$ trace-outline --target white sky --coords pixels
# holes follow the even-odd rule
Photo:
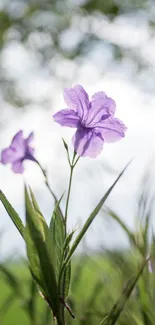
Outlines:
[[[116,116],[125,122],[128,128],[125,138],[117,143],[106,144],[101,155],[97,159],[81,158],[75,171],[69,213],[69,229],[75,227],[79,228],[84,221],[127,162],[134,156],[134,160],[108,200],[107,205],[112,206],[114,210],[118,212],[130,227],[134,230],[136,209],[136,199],[138,195],[139,184],[145,168],[155,152],[155,129],[154,125],[155,117],[155,97],[141,90],[131,78],[131,72],[135,64],[125,60],[122,66],[113,62],[109,50],[105,49],[103,53],[97,48],[87,61],[85,60],[74,77],[76,65],[66,60],[59,62],[57,72],[60,77],[66,72],[70,72],[72,81],[66,85],[70,87],[77,83],[82,84],[90,96],[95,92],[103,90],[117,102]],[[31,98],[37,103],[29,108],[26,113],[16,113],[4,103],[3,118],[9,114],[10,118],[5,128],[1,134],[0,147],[4,148],[9,145],[12,137],[19,129],[23,129],[26,135],[34,129],[35,135],[36,156],[44,166],[48,166],[51,186],[59,197],[67,187],[69,170],[61,139],[62,135],[71,146],[71,137],[74,131],[66,128],[62,128],[52,121],[52,114],[65,107],[62,94],[62,89],[58,83],[47,75],[44,69],[40,69],[33,54],[29,52],[22,46],[13,41],[2,53],[1,60],[6,74],[16,80],[20,93],[25,98]],[[48,221],[50,220],[53,207],[53,201],[44,185],[43,178],[37,166],[30,162],[25,162],[26,170],[24,176],[14,175],[9,166],[0,166],[1,188],[12,204],[24,220],[23,191],[23,178],[32,186]],[[121,23],[126,25],[124,30],[120,21],[116,21],[114,27],[103,21],[104,33],[100,24],[100,37],[111,36],[118,43],[129,40],[131,46],[137,48],[141,42],[148,45],[147,50],[147,59],[149,55],[154,70],[155,61],[151,51],[154,44],[150,41],[146,23],[143,24],[142,29],[132,25],[126,20]],[[87,241],[90,247],[95,248],[100,244],[110,248],[128,244],[125,236],[115,224],[111,225],[107,221],[103,222],[98,215],[87,234]],[[3,255],[15,252],[19,254],[25,251],[23,242],[4,209],[0,206],[1,217],[0,222],[0,229],[4,229],[5,233],[2,243],[1,251]],[[50,111],[44,110],[40,105],[40,101],[50,97],[51,105]],[[100,76],[99,71],[100,60],[104,60],[104,65],[109,67],[104,75]],[[116,172],[109,174],[103,167],[108,163]],[[141,55],[146,56],[146,48],[145,45],[142,49]],[[96,21],[96,31],[99,28]],[[118,31],[113,33],[114,28]],[[98,63],[94,63],[98,59]]]

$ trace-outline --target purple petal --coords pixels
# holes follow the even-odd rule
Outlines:
[[[28,143],[26,144],[29,144],[33,141],[34,137],[34,132],[31,132],[29,136],[28,135],[27,139],[24,140]]]
[[[31,144],[30,143],[33,141],[34,137],[34,133],[32,131],[29,136],[25,139],[25,159],[29,159],[33,160],[33,157],[35,149],[29,145]]]
[[[98,155],[99,155],[102,150],[103,146],[103,142],[104,142],[100,134],[97,134],[91,130],[90,130],[86,128],[81,128],[77,130],[72,140],[73,142],[74,148],[78,155],[81,156],[88,156],[92,158],[94,158]]]
[[[1,157],[1,163],[4,164],[11,163],[16,160],[16,153],[14,149],[10,147],[9,148],[5,148],[7,149],[2,150]]]
[[[26,159],[34,160],[35,162],[35,158],[33,157],[35,150],[33,147],[29,146],[28,145],[27,151],[25,156],[25,160]]]
[[[108,118],[115,113],[116,105],[115,101],[111,98],[107,97],[107,95],[103,92],[98,92],[92,96],[91,107],[86,123],[86,125],[90,127],[94,127],[96,123],[98,123],[100,120],[101,119],[103,120]]]
[[[112,117],[109,118],[98,123],[96,127],[95,128],[96,131],[100,132],[106,143],[107,142],[114,142],[120,139],[125,136],[125,132],[127,129],[127,128],[123,123],[123,122],[116,118]]]
[[[23,132],[21,129],[13,138],[11,144],[12,147],[16,147],[18,145],[22,145],[23,143],[24,138],[23,137]]]
[[[110,115],[114,115],[115,113],[116,108],[116,104],[114,100],[106,95],[105,92],[97,92],[99,93],[95,93],[92,97],[92,101],[91,99],[92,106],[93,108],[98,110],[98,109],[102,108],[106,110],[108,110],[108,111]]]
[[[22,174],[24,172],[23,161],[22,160],[18,160],[18,161],[12,163],[12,170],[16,173]]]
[[[78,117],[76,112],[73,110],[65,109],[63,110],[62,110],[55,114],[54,115],[53,117],[55,121],[56,122],[63,126],[67,126],[69,127],[76,128],[78,126],[79,122],[79,117]]]
[[[22,158],[24,156],[25,152],[25,141],[23,137],[23,132],[21,129],[13,138],[12,143],[11,141],[11,145],[10,147],[14,149],[15,149],[17,157],[16,155],[17,158]]]
[[[90,106],[89,98],[88,95],[81,85],[77,85],[72,88],[67,89],[67,87],[64,91],[64,99],[69,109],[74,110],[83,121],[86,117],[88,113]]]

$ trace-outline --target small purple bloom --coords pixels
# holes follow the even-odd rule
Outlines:
[[[20,173],[20,174],[24,172],[24,168],[23,164],[24,160],[29,160],[36,161],[36,159],[34,157],[34,148],[31,147],[30,144],[33,139],[33,135],[34,136],[33,132],[25,139],[24,139],[22,130],[20,130],[13,138],[10,146],[2,151],[1,156],[1,163],[4,164],[8,164],[8,163],[12,164],[12,170],[16,173]]]
[[[113,142],[118,140],[125,136],[126,126],[118,119],[114,117],[116,106],[115,101],[111,98],[107,96],[104,92],[99,92],[93,95],[90,102],[88,95],[81,85],[77,85],[72,88],[64,90],[64,99],[66,103],[68,108],[60,111],[53,116],[56,122],[63,126],[67,126],[73,128],[77,128],[76,134],[72,138],[75,151],[77,152],[79,156],[88,156],[94,158],[102,151],[103,146],[104,142]]]

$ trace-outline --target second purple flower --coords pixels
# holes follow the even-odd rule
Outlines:
[[[2,150],[1,157],[1,162],[2,164],[6,164],[10,163],[12,165],[12,169],[15,173],[19,173],[20,174],[24,172],[24,168],[23,164],[24,160],[31,160],[37,162],[35,158],[34,157],[34,149],[35,148],[31,147],[31,141],[33,140],[33,136],[34,136],[33,132],[25,139],[23,136],[23,132],[21,129],[13,138],[11,143],[9,147],[5,149]]]

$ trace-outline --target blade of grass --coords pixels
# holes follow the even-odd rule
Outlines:
[[[12,220],[22,237],[24,238],[24,232],[25,228],[22,222],[22,221],[17,213],[7,199],[1,190],[0,191],[0,199],[8,214]]]
[[[29,231],[29,235],[33,242],[36,249],[36,251],[32,252],[31,253],[31,260],[39,258],[40,266],[41,270],[40,274],[41,278],[39,279],[44,285],[43,287],[45,291],[48,302],[52,308],[54,314],[58,317],[58,308],[59,308],[57,292],[57,286],[54,269],[49,253],[48,238],[48,228],[44,218],[39,215],[34,209],[30,199],[28,191],[25,186],[25,191],[26,213],[26,218],[27,226]],[[31,247],[28,248],[31,250]],[[36,252],[37,251],[37,255],[36,256]]]
[[[127,302],[132,292],[143,271],[145,266],[149,259],[148,257],[142,264],[136,275],[130,280],[123,291],[121,295],[114,305],[110,311],[108,315],[100,324],[101,325],[114,325],[117,321]]]
[[[83,227],[82,229],[76,238],[68,254],[64,263],[66,267],[77,247],[84,236],[86,232],[97,215],[98,213],[101,209],[106,200],[117,183],[121,177],[122,176],[129,165],[131,161],[125,166],[125,167],[114,182],[110,187],[102,198],[97,205],[90,215]]]

